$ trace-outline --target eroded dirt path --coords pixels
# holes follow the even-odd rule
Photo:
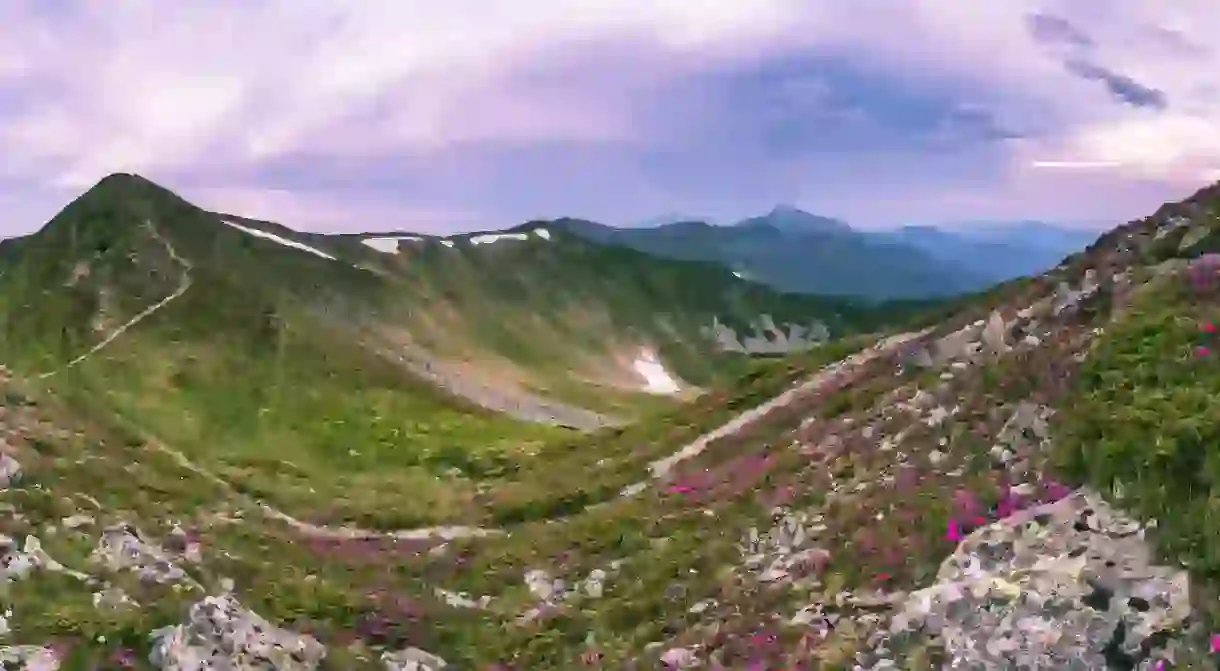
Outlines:
[[[900,346],[929,333],[931,328],[918,332],[902,333],[883,340],[871,347],[847,358],[825,366],[815,374],[792,386],[788,390],[756,407],[744,411],[719,427],[697,438],[669,456],[649,464],[651,479],[635,483],[622,490],[621,496],[630,496],[643,492],[652,481],[663,478],[678,464],[700,454],[716,441],[733,436],[777,411],[810,394],[842,376],[852,377],[867,363],[881,356],[891,354]]]
[[[129,329],[174,301],[185,293],[192,285],[191,271],[193,268],[189,260],[179,256],[170,242],[164,238],[151,222],[146,220],[143,224],[153,238],[162,244],[168,254],[182,269],[179,284],[173,293],[153,304],[119,327],[87,351],[73,359],[59,369],[39,374],[37,379],[48,379],[81,363],[113,342]]]

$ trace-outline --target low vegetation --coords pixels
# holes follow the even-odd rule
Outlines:
[[[1207,249],[1211,238],[1174,230],[1156,239],[1163,216],[1104,240],[1045,277],[1013,282],[914,324],[929,331],[903,346],[873,347],[892,331],[872,312],[863,333],[787,358],[726,363],[697,398],[647,409],[636,422],[588,433],[516,421],[436,390],[333,319],[317,319],[318,303],[247,287],[248,275],[200,262],[189,291],[79,364],[62,366],[98,336],[79,320],[97,311],[88,277],[58,298],[69,263],[61,264],[41,317],[18,321],[15,307],[32,305],[32,268],[23,268],[20,292],[6,294],[1,452],[21,465],[0,498],[10,513],[0,532],[30,547],[27,536],[75,574],[44,567],[11,583],[0,599],[13,641],[51,645],[66,669],[150,668],[151,631],[178,623],[203,594],[229,593],[274,624],[313,636],[328,648],[320,669],[378,668],[380,653],[415,647],[443,656],[454,669],[648,668],[689,655],[711,668],[851,668],[880,649],[908,668],[931,668],[956,652],[938,637],[887,638],[892,610],[911,593],[935,583],[964,537],[1027,509],[1061,500],[1077,485],[1089,485],[1141,518],[1159,520],[1153,537],[1162,562],[1189,567],[1195,611],[1213,619],[1220,551],[1214,491],[1220,465],[1211,454],[1220,377],[1214,373],[1217,287],[1176,266]],[[150,545],[173,549],[162,563],[186,572],[163,584],[106,560],[94,550],[122,524]],[[809,387],[655,475],[649,466],[803,382]],[[1206,653],[1198,628],[1172,621],[1138,654],[1150,665],[1166,640],[1185,641],[1178,665],[1196,669]],[[481,537],[356,533],[342,524],[377,530],[468,524],[490,532]],[[93,602],[105,583],[139,603],[107,611]],[[167,294],[179,280],[167,264],[148,284]],[[1207,234],[1212,211],[1199,205],[1187,224]],[[907,347],[930,347],[937,357],[920,365]],[[69,323],[59,340],[29,338]],[[18,550],[4,549],[8,577]],[[114,308],[129,317],[144,302]]]

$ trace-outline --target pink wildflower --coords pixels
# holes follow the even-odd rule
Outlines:
[[[125,669],[136,668],[136,653],[130,649],[126,648],[121,648],[111,652],[110,659],[111,663]]]
[[[1211,635],[1210,640],[1210,648],[1212,653],[1220,653],[1220,633],[1216,633]]]
[[[1054,480],[1048,479],[1043,481],[1042,486],[1045,497],[1049,502],[1057,501],[1067,497],[1071,494],[1071,489],[1065,485]]]
[[[952,497],[952,503],[956,511],[961,515],[967,517],[973,517],[978,515],[981,510],[981,507],[974,493],[967,489],[962,488],[955,491]]]
[[[956,520],[950,520],[948,523],[946,538],[951,541],[956,542],[960,541],[962,539]]]
[[[1010,493],[1007,493],[997,502],[995,512],[997,518],[1002,519],[1011,515],[1019,509],[1019,502],[1017,498]]]
[[[1194,349],[1194,354],[1199,357],[1204,357],[1210,355],[1210,349],[1205,346],[1196,346]]]
[[[1200,326],[1200,330],[1206,333],[1215,333],[1217,329],[1215,323],[1211,322],[1203,322]]]

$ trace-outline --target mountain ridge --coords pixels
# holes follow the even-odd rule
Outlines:
[[[405,293],[456,292],[447,302],[412,305],[426,312],[530,305],[550,327],[570,329],[542,351],[558,359],[576,347],[581,322],[553,318],[572,305],[519,296],[512,277],[562,278],[541,290],[575,290],[579,301],[616,300],[607,287],[566,268],[621,268],[611,287],[657,269],[749,289],[716,264],[638,264],[656,257],[545,238],[529,228],[374,249],[361,237],[286,235],[322,256],[221,223],[214,215],[144,191],[93,194],[33,239],[0,244],[0,311],[6,331],[0,346],[0,498],[13,512],[0,522],[2,566],[9,657],[67,668],[181,668],[193,659],[238,668],[269,657],[294,670],[513,668],[565,671],[577,665],[736,668],[1007,668],[1018,658],[1041,669],[1074,659],[1084,668],[1207,668],[1210,632],[1219,626],[1213,451],[1220,379],[1205,348],[1220,317],[1220,184],[1110,231],[1038,276],[1014,280],[894,320],[860,311],[870,329],[777,359],[745,359],[738,375],[716,378],[704,393],[671,405],[656,397],[637,421],[585,434],[518,422],[447,397],[378,350],[377,328],[423,329],[393,320]],[[66,362],[181,286],[188,260],[191,286],[76,366],[40,380],[43,364]],[[106,295],[115,302],[106,329],[90,330]],[[233,218],[239,225],[270,234],[254,220]]]
[[[744,219],[732,225],[718,226],[699,221],[673,222],[649,228],[617,228],[584,220],[562,220],[572,232],[598,242],[626,246],[668,258],[714,260],[781,290],[828,295],[854,296],[870,300],[946,298],[981,290],[993,283],[1043,271],[1096,238],[1097,232],[1064,230],[1047,224],[1039,227],[973,227],[954,232],[922,224],[891,230],[859,232],[846,223],[781,204],[765,215]]]

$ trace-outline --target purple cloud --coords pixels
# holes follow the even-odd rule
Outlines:
[[[320,0],[222,0],[198,6],[63,0],[50,3],[16,2],[0,6],[0,236],[33,230],[79,190],[111,171],[139,172],[210,208],[272,219],[310,230],[414,229],[433,232],[512,225],[527,217],[573,215],[624,224],[672,211],[699,212],[727,221],[787,201],[867,227],[922,221],[1024,217],[1118,221],[1141,214],[1220,175],[1220,98],[1212,81],[1218,56],[1205,48],[1220,20],[1202,0],[1160,5],[1119,0],[1123,8],[1105,12],[1065,0],[1025,3],[914,3],[898,0],[843,3],[773,0],[654,1],[614,7],[592,0],[531,3]]]

